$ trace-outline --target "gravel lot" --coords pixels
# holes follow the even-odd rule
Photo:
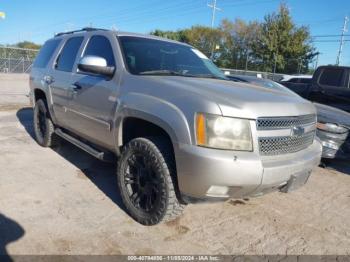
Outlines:
[[[350,255],[350,170],[345,163],[334,163],[327,169],[317,168],[306,185],[299,190],[290,194],[274,193],[258,198],[243,201],[239,200],[232,200],[222,203],[189,205],[183,216],[173,222],[150,227],[141,226],[132,220],[124,211],[117,191],[115,169],[113,165],[100,162],[66,142],[55,150],[40,148],[33,139],[32,110],[23,106],[27,103],[25,96],[28,92],[26,84],[21,79],[17,81],[8,80],[6,86],[0,77],[0,254],[112,254],[317,254]],[[19,99],[13,99],[14,93]]]

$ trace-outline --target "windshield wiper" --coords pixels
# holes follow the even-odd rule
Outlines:
[[[221,78],[212,74],[191,74],[181,73],[176,71],[170,70],[151,70],[149,71],[145,71],[138,73],[141,75],[159,75],[178,76],[186,77],[205,78],[209,78],[225,80],[224,78]]]
[[[217,76],[216,76],[212,74],[199,74],[197,75],[193,75],[194,77],[203,78],[210,78],[214,79],[227,80],[227,79]]]
[[[149,71],[145,71],[138,73],[141,75],[168,75],[183,76],[187,76],[184,74],[182,74],[178,72],[170,70],[151,70]]]

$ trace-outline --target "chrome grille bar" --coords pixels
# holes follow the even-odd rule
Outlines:
[[[291,117],[264,117],[258,118],[256,122],[257,128],[257,130],[267,130],[286,129],[291,128],[295,126],[300,126],[314,124],[316,123],[316,115],[312,114],[308,114],[310,115],[295,116]]]
[[[315,131],[311,131],[300,136],[293,136],[259,137],[259,147],[261,155],[273,155],[293,153],[303,150],[310,146],[313,142],[315,134]]]

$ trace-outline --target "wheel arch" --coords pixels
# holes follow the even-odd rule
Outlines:
[[[33,107],[34,107],[36,102],[40,99],[43,99],[45,104],[46,104],[48,111],[53,122],[55,123],[57,122],[56,119],[52,105],[52,100],[49,90],[44,90],[40,88],[35,88],[33,91]]]
[[[35,89],[34,90],[34,102],[39,101],[37,100],[42,99],[46,101],[47,103],[47,98],[46,93],[41,89],[37,88]]]
[[[182,198],[178,180],[176,155],[177,149],[178,144],[176,142],[177,140],[176,135],[169,125],[165,122],[160,119],[157,119],[153,116],[149,116],[147,120],[143,118],[144,114],[139,113],[137,117],[135,116],[129,116],[124,118],[122,123],[121,130],[121,137],[119,141],[122,141],[122,145],[126,144],[130,141],[136,138],[159,137],[165,138],[171,151],[168,155],[171,160],[174,164],[173,167],[175,172],[174,174],[173,180],[175,191],[177,198],[181,203],[185,203]]]
[[[123,136],[124,128],[126,120],[132,118],[140,119],[140,121],[146,121],[162,129],[170,138],[174,146],[179,143],[192,144],[192,139],[189,122],[184,113],[176,106],[166,101],[149,95],[133,93],[129,93],[127,96],[120,100],[116,110],[116,117],[114,126],[115,130],[115,141],[118,148],[124,145]]]

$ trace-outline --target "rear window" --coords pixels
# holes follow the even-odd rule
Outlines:
[[[56,40],[51,40],[47,41],[44,45],[40,50],[39,53],[36,58],[33,67],[36,68],[45,68],[50,60],[50,59],[55,51],[61,40],[59,39],[54,39]]]
[[[286,82],[294,83],[298,83],[299,82],[299,78],[292,78]]]
[[[55,68],[58,70],[62,71],[71,72],[73,68],[76,57],[79,49],[84,38],[82,37],[72,37],[66,42],[57,60]]]
[[[319,84],[324,85],[332,86],[336,86],[340,87],[343,86],[342,82],[343,78],[344,70],[339,68],[327,68],[323,70],[319,79]]]

